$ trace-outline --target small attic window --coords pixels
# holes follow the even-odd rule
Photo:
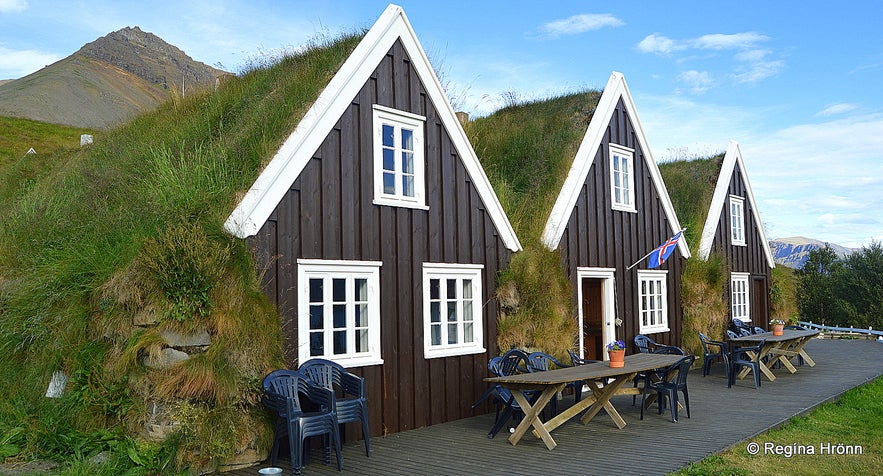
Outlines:
[[[424,131],[425,117],[377,105],[373,106],[374,190],[374,204],[381,205],[426,209],[425,201],[425,176]]]
[[[742,197],[730,196],[730,207],[731,241],[733,245],[742,246],[746,245],[745,235],[744,204],[744,200]]]
[[[628,148],[612,144],[609,145],[611,192],[612,209],[617,210],[631,212],[635,212],[634,181],[634,151]]]

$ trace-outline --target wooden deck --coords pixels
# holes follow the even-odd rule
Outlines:
[[[753,389],[753,378],[737,381],[736,386],[728,389],[721,365],[714,365],[710,376],[703,378],[700,369],[693,369],[688,381],[692,419],[682,412],[678,423],[671,423],[669,414],[657,415],[655,405],[643,421],[639,420],[639,407],[631,405],[631,397],[615,397],[611,400],[628,425],[620,431],[603,411],[585,427],[575,418],[551,432],[559,446],[549,451],[540,439],[528,433],[516,447],[509,444],[505,430],[494,439],[487,439],[486,434],[493,423],[494,414],[482,415],[449,423],[372,439],[372,456],[365,457],[362,441],[344,444],[344,470],[338,473],[336,465],[324,466],[319,455],[314,453],[312,462],[304,468],[303,475],[432,475],[437,474],[460,475],[534,475],[555,472],[559,474],[593,474],[610,473],[651,475],[668,473],[755,436],[842,394],[883,374],[883,343],[864,340],[827,340],[815,339],[805,348],[818,364],[814,367],[798,366],[796,375],[782,369],[772,370],[778,378],[773,382],[762,381],[762,388]],[[227,473],[236,476],[255,475],[265,464]],[[559,410],[572,401],[572,396],[565,396],[559,403]],[[292,474],[286,459],[280,463],[286,475]]]

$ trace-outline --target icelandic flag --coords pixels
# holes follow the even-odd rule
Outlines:
[[[648,267],[651,269],[656,268],[662,265],[674,251],[681,236],[683,231],[679,231],[679,232],[655,249],[649,254]]]

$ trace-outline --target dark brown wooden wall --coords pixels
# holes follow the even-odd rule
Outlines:
[[[763,246],[760,229],[764,225],[755,221],[753,205],[748,199],[748,195],[741,169],[736,163],[728,188],[728,196],[722,208],[712,244],[711,252],[723,254],[726,258],[732,272],[738,272],[751,273],[751,300],[761,299],[763,303],[762,308],[769,310],[769,291],[771,280],[771,271]],[[745,232],[746,246],[733,246],[730,234],[730,219],[729,194],[744,198]],[[760,318],[752,318],[752,324],[766,328],[770,316],[760,316]],[[765,292],[763,296],[758,296],[753,285],[756,280],[763,281]],[[727,286],[727,296],[729,300],[729,280]]]
[[[627,272],[626,268],[672,236],[674,226],[668,222],[645,161],[645,153],[638,142],[634,127],[621,100],[612,117],[564,233],[559,248],[574,290],[573,297],[575,307],[578,286],[577,267],[615,268],[615,315],[623,320],[623,325],[616,328],[617,336],[630,344],[639,331],[637,270],[647,268],[646,260]],[[610,194],[609,143],[619,144],[634,150],[635,168],[635,196],[637,213],[612,210]],[[667,276],[669,321],[670,332],[650,335],[656,342],[680,346],[682,312],[680,294],[680,279],[684,262],[679,250],[675,250],[672,256],[660,269],[669,271]]]
[[[496,353],[496,280],[498,271],[508,265],[510,253],[502,242],[452,142],[401,44],[396,43],[365,85],[252,242],[259,266],[265,267],[264,289],[277,305],[284,328],[286,356],[293,367],[297,356],[297,258],[340,260],[382,260],[380,272],[382,365],[350,369],[366,378],[372,434],[392,433],[472,416],[471,404],[486,390],[488,353],[426,360],[423,354],[422,266],[424,262],[483,263],[484,345],[489,353]],[[428,211],[373,205],[373,177],[372,108],[373,103],[425,116],[426,188]]]

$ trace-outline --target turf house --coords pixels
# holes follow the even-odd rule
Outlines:
[[[692,243],[699,243],[694,257],[704,262],[695,264],[696,268],[705,267],[705,277],[712,276],[717,278],[705,279],[706,283],[718,282],[715,288],[721,287],[719,311],[696,310],[696,314],[721,315],[712,322],[695,326],[700,331],[720,336],[729,319],[737,318],[749,325],[767,328],[773,305],[770,292],[775,264],[738,142],[730,141],[725,154],[705,159],[672,161],[659,165],[679,215],[685,220]],[[691,308],[694,304],[688,297],[684,305]]]
[[[623,75],[614,71],[603,92],[589,91],[507,107],[489,116],[471,121],[466,129],[506,208],[526,251],[514,255],[501,297],[500,346],[537,347],[560,355],[576,347],[586,358],[607,359],[602,346],[618,338],[629,342],[638,334],[647,334],[660,343],[675,345],[681,344],[680,278],[684,262],[690,255],[684,239],[678,240],[676,252],[661,266],[651,270],[643,256],[679,232],[680,225],[653,157]]]

